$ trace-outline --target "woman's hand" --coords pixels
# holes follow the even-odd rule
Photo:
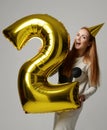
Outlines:
[[[80,103],[84,102],[85,100],[85,96],[84,95],[80,95],[79,98]]]

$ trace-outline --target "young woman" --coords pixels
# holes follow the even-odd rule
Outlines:
[[[73,81],[78,81],[79,83],[79,100],[81,104],[81,107],[75,110],[72,110],[65,112],[56,113],[55,116],[54,130],[75,130],[75,126],[79,115],[81,111],[83,106],[83,102],[87,99],[93,94],[95,93],[99,84],[99,80],[100,74],[98,60],[96,44],[95,37],[96,34],[92,35],[90,30],[86,27],[84,27],[80,29],[75,38],[74,43],[72,48],[69,52],[64,62],[59,69],[59,82],[61,83],[68,82],[72,82],[72,77],[73,69],[76,68],[80,68],[81,72],[81,74],[79,77],[73,78]],[[100,25],[100,29],[101,27],[103,25]]]

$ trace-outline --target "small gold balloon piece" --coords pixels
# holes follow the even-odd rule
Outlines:
[[[69,47],[68,33],[63,24],[53,17],[46,14],[35,14],[33,15],[27,16],[17,21],[5,29],[3,31],[4,35],[12,42],[15,47],[19,50],[32,38],[40,38],[42,42],[43,47],[42,48],[38,53],[38,54],[29,60],[24,63],[19,72],[18,81],[18,88],[21,102],[23,109],[26,113],[42,113],[49,112],[62,111],[72,109],[77,109],[80,105],[78,97],[78,94],[79,86],[77,82],[60,84],[52,84],[48,81],[48,77],[55,71],[58,69],[58,68],[62,63],[66,57],[68,53]]]

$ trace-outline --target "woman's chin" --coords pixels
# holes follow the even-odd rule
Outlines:
[[[81,49],[81,46],[77,46],[79,45],[75,46],[75,50],[76,48],[77,50]]]

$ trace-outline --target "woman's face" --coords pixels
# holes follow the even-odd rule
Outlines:
[[[74,45],[75,49],[76,49],[82,53],[84,53],[87,48],[89,45],[89,32],[85,29],[80,29],[75,38],[75,41]]]

